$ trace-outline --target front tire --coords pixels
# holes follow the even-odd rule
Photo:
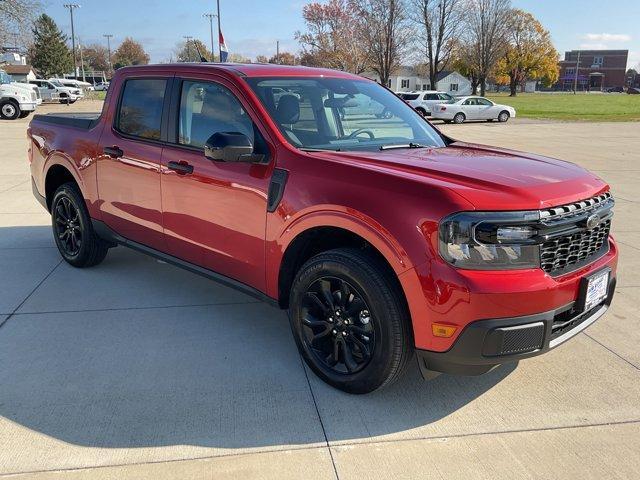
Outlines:
[[[0,118],[7,120],[14,120],[20,118],[21,110],[17,102],[13,100],[8,100],[6,101],[0,102]]]
[[[466,118],[465,114],[460,112],[455,115],[453,119],[453,122],[457,124],[462,124],[466,119]]]
[[[502,123],[506,123],[509,120],[510,116],[509,112],[505,111],[503,111],[499,114],[498,119],[498,121]]]
[[[58,188],[53,197],[51,205],[52,226],[55,241],[59,251],[65,261],[75,267],[81,268],[94,266],[102,262],[106,256],[110,245],[96,235],[93,229],[86,205],[75,183],[65,183]]]
[[[359,394],[368,393],[391,383],[399,377],[412,353],[409,315],[400,289],[390,278],[391,272],[374,257],[360,250],[343,248],[322,253],[313,257],[303,265],[297,274],[291,289],[289,316],[292,331],[299,350],[307,365],[325,382],[343,391]]]

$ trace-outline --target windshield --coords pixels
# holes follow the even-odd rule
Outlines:
[[[64,87],[64,86],[60,81],[56,80],[51,80],[50,82],[56,86],[60,87]]]
[[[329,78],[246,78],[248,83],[260,99],[283,134],[291,144],[301,149],[345,151],[354,150],[374,150],[386,148],[444,147],[445,143],[439,133],[393,93],[372,81]]]
[[[5,72],[4,71],[0,71],[0,84],[9,84],[13,82],[13,81],[12,77]]]

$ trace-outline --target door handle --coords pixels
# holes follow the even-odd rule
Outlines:
[[[117,146],[113,146],[111,147],[104,147],[103,152],[107,155],[113,158],[119,158],[123,156],[124,152]]]
[[[193,173],[194,167],[186,162],[179,162],[169,161],[168,164],[168,168],[175,171],[179,174],[184,175]]]

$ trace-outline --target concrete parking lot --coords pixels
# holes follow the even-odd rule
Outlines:
[[[156,479],[160,478],[395,479],[552,479],[640,479],[640,215],[640,123],[558,123],[537,121],[443,126],[448,134],[461,139],[532,151],[577,162],[609,181],[617,201],[614,230],[621,252],[617,294],[610,312],[584,333],[546,355],[497,369],[484,376],[472,378],[444,376],[424,383],[415,368],[390,388],[365,396],[350,396],[326,386],[304,367],[293,342],[285,313],[210,281],[121,247],[111,250],[103,265],[80,271],[62,262],[51,237],[48,215],[32,197],[26,153],[26,120],[0,123],[0,477]],[[46,106],[43,111],[97,110],[98,102],[83,101],[73,106]]]

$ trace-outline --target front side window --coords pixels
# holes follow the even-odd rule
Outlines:
[[[166,79],[132,79],[125,82],[117,119],[116,128],[119,132],[144,139],[160,140],[161,119],[166,85]]]
[[[247,82],[258,96],[286,139],[294,146],[304,149],[339,150],[374,150],[396,145],[416,144],[434,147],[445,146],[442,137],[410,107],[396,95],[379,85],[365,80],[315,77],[297,78],[271,78],[246,78]],[[402,94],[405,99],[412,94]],[[281,94],[280,89],[288,93]]]
[[[252,121],[236,97],[226,88],[216,83],[195,81],[185,81],[182,85],[181,99],[180,103],[178,141],[181,144],[200,148],[204,146],[208,139],[216,133],[241,133],[247,136],[254,144],[254,130]],[[281,99],[286,92],[280,91],[275,94]]]

